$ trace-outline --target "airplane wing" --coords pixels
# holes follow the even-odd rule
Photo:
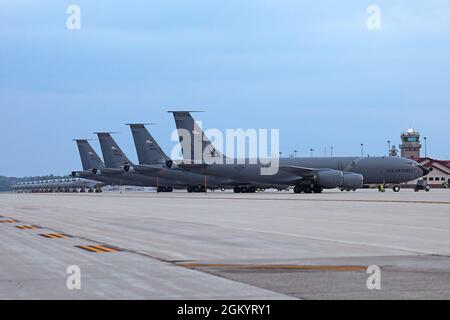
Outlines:
[[[303,167],[297,166],[280,166],[279,170],[283,171],[302,177],[313,177],[317,171],[317,169]]]

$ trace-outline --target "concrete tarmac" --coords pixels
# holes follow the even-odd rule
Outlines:
[[[0,299],[450,299],[450,191],[433,189],[430,193],[415,193],[411,190],[394,193],[390,191],[383,194],[373,190],[363,190],[355,192],[326,191],[322,194],[298,195],[285,192],[268,192],[253,194],[235,194],[228,192],[212,192],[207,194],[167,193],[39,194],[0,194]],[[366,283],[369,276],[365,271],[371,264],[381,267],[381,290],[368,290]],[[75,264],[81,268],[81,290],[68,290],[66,268]]]

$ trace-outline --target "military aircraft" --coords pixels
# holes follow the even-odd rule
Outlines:
[[[209,190],[232,188],[235,183],[231,180],[227,178],[194,173],[183,169],[179,168],[175,162],[166,155],[159,145],[146,128],[144,124],[129,124],[133,137],[139,161],[139,165],[124,164],[124,169],[128,172],[134,172],[148,176],[163,178],[172,181],[180,181],[186,185],[187,192],[205,192],[208,188]]]
[[[86,192],[86,190],[89,192],[99,192],[104,184],[96,181],[79,178],[65,178],[61,179],[57,179],[41,181],[34,181],[22,182],[17,184],[13,186],[13,191],[17,193],[37,193],[60,192]]]
[[[106,167],[102,168],[95,173],[100,173],[107,176],[122,180],[127,181],[127,184],[135,186],[145,186],[156,187],[158,192],[172,192],[174,188],[178,189],[182,189],[186,188],[186,184],[183,182],[174,180],[170,180],[157,176],[145,175],[136,171],[131,172],[128,168],[135,167],[135,164],[128,159],[124,153],[111,136],[111,133],[105,132],[97,132],[97,133]]]
[[[183,156],[183,163],[178,166],[193,172],[232,179],[236,183],[233,190],[237,193],[255,192],[257,184],[266,184],[275,186],[294,186],[294,193],[320,193],[325,189],[341,188],[343,190],[354,190],[362,188],[364,184],[392,184],[395,192],[400,191],[400,184],[417,179],[428,174],[429,170],[419,165],[415,160],[393,157],[341,157],[319,158],[279,158],[277,171],[270,175],[260,174],[267,162],[260,159],[231,159],[219,152],[192,117],[189,111],[169,111],[174,117],[180,140]]]
[[[104,163],[99,156],[95,151],[90,144],[87,139],[78,139],[74,140],[77,144],[83,169],[83,171],[74,171],[70,174],[74,177],[78,177],[86,179],[98,181],[103,183],[107,185],[132,185],[130,180],[125,180],[119,176],[113,176],[109,174],[102,173],[102,171],[107,171]]]

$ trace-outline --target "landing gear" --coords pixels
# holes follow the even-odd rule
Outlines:
[[[323,188],[319,186],[315,185],[313,188],[313,192],[316,193],[321,193],[323,192]]]
[[[294,189],[293,188],[295,194],[299,194],[303,192],[303,191],[302,187],[298,186],[295,186]]]
[[[294,193],[299,194],[301,193],[310,194],[314,192],[315,193],[321,193],[323,192],[323,188],[319,186],[315,185],[314,186],[308,185],[299,185],[294,187]]]
[[[400,186],[394,186],[393,189],[393,191],[397,193],[400,192],[401,188]]]
[[[187,192],[190,193],[194,193],[192,192],[197,193],[205,192],[207,191],[205,187],[206,186],[200,185],[196,186],[188,186],[187,188]]]
[[[173,192],[173,188],[171,187],[158,187],[157,190],[158,193],[160,193]]]
[[[233,191],[236,193],[255,193],[256,191],[256,187],[252,186],[237,186],[233,188]]]

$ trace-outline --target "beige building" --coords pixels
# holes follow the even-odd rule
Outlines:
[[[432,170],[428,176],[420,180],[425,180],[430,187],[435,188],[447,188],[450,183],[450,160],[438,160],[430,158],[425,155],[425,157],[421,157],[421,151],[422,147],[420,139],[420,133],[410,128],[408,131],[401,134],[402,143],[400,146],[401,152],[401,156],[406,158],[413,159],[423,166]],[[418,179],[407,184],[409,186],[416,186]]]
[[[430,187],[437,188],[443,188],[441,187],[447,188],[450,183],[450,160],[437,160],[429,158],[421,158],[418,162],[422,165],[427,168],[432,168],[433,171],[424,179]]]

